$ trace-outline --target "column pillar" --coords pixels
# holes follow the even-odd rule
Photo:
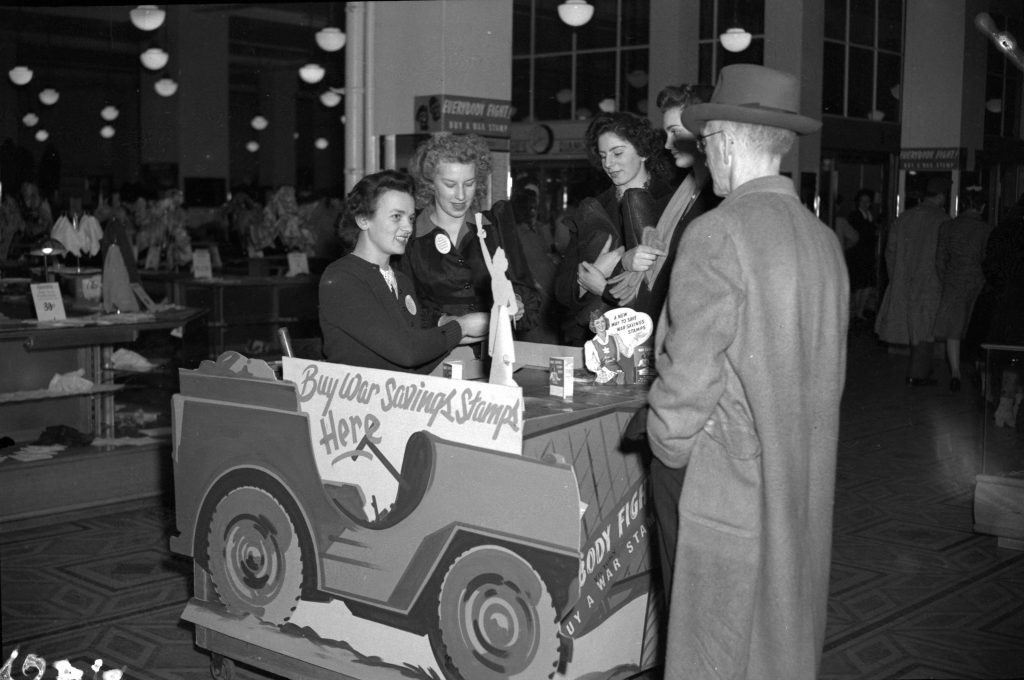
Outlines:
[[[171,55],[168,67],[164,72],[153,73],[144,69],[141,75],[140,121],[142,133],[141,146],[141,160],[143,164],[175,164],[177,168],[177,186],[181,188],[184,177],[222,178],[227,181],[229,173],[228,132],[229,98],[228,65],[228,19],[222,13],[201,13],[189,6],[167,5],[166,25],[158,30],[157,39]],[[154,91],[154,83],[167,74],[178,82],[178,91],[170,97],[162,97]]]
[[[261,181],[273,187],[296,184],[296,159],[294,134],[297,128],[296,119],[297,71],[292,68],[278,68],[260,73],[259,86],[260,110],[269,120],[269,126],[261,135],[260,169],[259,173]]]
[[[418,95],[445,94],[511,100],[512,3],[507,0],[448,0],[406,1],[392,2],[367,2],[369,16],[365,49],[366,92],[363,113],[367,127],[363,139],[375,151],[383,135],[410,135],[415,133],[414,97]],[[494,152],[494,171],[489,196],[492,202],[506,196],[509,152]],[[393,56],[397,45],[416,57],[396,68]],[[365,167],[364,172],[377,171],[377,167]],[[347,59],[358,59],[360,55],[348,54]]]
[[[800,80],[801,90],[800,113],[822,121],[822,63],[824,47],[824,10],[820,0],[765,0],[765,66],[793,74]],[[799,137],[792,152],[783,160],[782,171],[792,175],[798,191],[802,189],[801,177],[806,173],[818,174],[821,152],[821,133]],[[821,194],[820,187],[815,193]]]

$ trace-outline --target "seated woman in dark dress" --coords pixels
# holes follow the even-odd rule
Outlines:
[[[424,324],[422,310],[411,279],[390,266],[391,256],[403,254],[413,229],[415,187],[412,178],[403,173],[388,170],[363,177],[347,197],[339,235],[350,253],[329,265],[323,273],[319,287],[319,317],[324,340],[324,354],[328,361],[372,368],[428,373],[458,344],[478,342],[487,335],[489,315],[483,312],[442,318],[438,324]]]

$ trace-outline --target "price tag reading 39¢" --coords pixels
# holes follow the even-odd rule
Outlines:
[[[45,321],[62,320],[66,319],[66,314],[58,283],[54,282],[31,284],[31,291],[38,320]]]

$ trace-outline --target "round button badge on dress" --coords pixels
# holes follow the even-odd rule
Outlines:
[[[450,240],[445,234],[437,234],[434,241],[437,251],[442,254],[447,254],[451,249],[452,245]]]
[[[407,310],[411,315],[415,316],[417,308],[414,300],[411,296],[407,294],[405,301],[405,305]]]

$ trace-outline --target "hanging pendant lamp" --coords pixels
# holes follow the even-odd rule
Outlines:
[[[9,78],[14,85],[22,86],[28,84],[32,79],[34,74],[31,68],[23,65],[17,65],[8,72]]]
[[[323,66],[315,63],[307,63],[299,69],[300,78],[305,82],[309,84],[315,84],[320,82],[323,78],[325,74],[325,70]]]
[[[155,5],[140,5],[129,12],[131,21],[136,28],[145,31],[152,31],[157,29],[163,24],[166,14],[164,10]]]

